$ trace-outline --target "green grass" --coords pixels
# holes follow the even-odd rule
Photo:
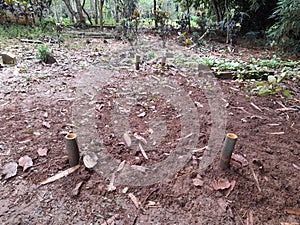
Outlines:
[[[25,26],[23,25],[14,24],[10,25],[0,25],[0,37],[5,38],[32,38],[32,39],[41,37],[42,36],[56,36],[56,32],[54,30],[50,29],[43,31],[41,27],[37,26],[31,27]]]

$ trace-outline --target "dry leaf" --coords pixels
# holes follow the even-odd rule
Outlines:
[[[125,132],[123,136],[124,139],[127,146],[128,147],[132,146],[131,145],[131,138],[128,132]]]
[[[239,154],[232,153],[231,159],[235,161],[240,163],[243,167],[248,165],[249,164],[246,158]]]
[[[47,156],[48,149],[46,148],[39,148],[37,151],[38,155],[41,156]]]
[[[234,189],[236,182],[234,179],[232,182],[231,180],[230,187],[226,192],[225,196],[228,197],[233,189]]]
[[[23,167],[23,171],[24,171],[28,168],[32,167],[33,163],[32,159],[27,155],[26,155],[22,157],[18,160],[19,166]]]
[[[300,209],[296,208],[289,208],[285,209],[285,212],[289,214],[298,215],[300,215]]]
[[[3,170],[2,169],[2,174],[5,175],[4,179],[7,179],[12,177],[16,175],[17,174],[17,170],[18,164],[14,162],[10,162],[10,163],[5,164]]]
[[[124,168],[126,160],[123,160],[119,165],[116,171],[117,172],[119,172]]]
[[[203,186],[204,183],[203,180],[199,179],[200,178],[196,178],[191,181],[193,181],[193,185],[197,187],[199,186]]]
[[[138,145],[142,154],[144,157],[144,158],[148,160],[149,159],[146,153],[141,144],[140,142]]]
[[[51,126],[49,122],[44,121],[42,124],[43,126],[49,129],[50,129]]]
[[[138,198],[133,195],[135,194],[129,193],[128,195],[136,207],[137,208],[139,208],[141,206],[141,202],[137,199]]]
[[[83,158],[83,160],[85,167],[89,168],[89,169],[94,167],[95,166],[96,166],[98,159],[97,155],[94,153],[90,153],[86,155]]]
[[[141,118],[146,116],[146,112],[143,112],[139,114],[138,113],[137,117]]]
[[[137,133],[135,131],[134,136],[135,138],[145,144],[147,144],[147,143],[146,139]]]
[[[215,191],[216,190],[221,190],[219,189],[223,190],[228,188],[232,185],[231,184],[228,180],[227,178],[223,179],[215,180],[212,182],[212,185]]]
[[[61,178],[65,177],[70,174],[76,171],[80,166],[81,165],[76,165],[76,166],[69,168],[68,169],[58,173],[55,175],[46,179],[46,180],[39,182],[38,181],[38,185],[42,185],[50,183],[55,181]]]

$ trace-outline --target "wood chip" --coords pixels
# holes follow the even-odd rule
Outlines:
[[[132,141],[131,143],[131,138],[128,132],[126,132],[123,134],[123,138],[128,148],[129,146],[130,148]]]
[[[135,194],[129,193],[128,195],[130,199],[131,199],[134,204],[136,208],[140,208],[141,204],[141,203],[138,199],[138,198],[133,195]]]
[[[39,182],[38,181],[38,185],[42,185],[50,183],[55,181],[61,178],[65,177],[79,169],[80,165],[76,165],[76,166],[69,168],[68,169],[58,173],[55,175],[46,179],[46,180]]]

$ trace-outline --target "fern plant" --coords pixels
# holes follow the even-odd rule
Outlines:
[[[45,62],[47,55],[52,55],[52,52],[49,50],[47,45],[39,45],[37,49],[38,51],[36,55],[36,58],[44,62]]]
[[[273,42],[273,44],[277,44],[285,49],[289,49],[291,46],[295,52],[300,47],[300,0],[279,0],[276,8],[270,18],[273,18],[277,21],[268,29],[267,33],[269,40]]]

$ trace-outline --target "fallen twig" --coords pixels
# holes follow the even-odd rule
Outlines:
[[[290,108],[284,107],[286,108],[282,108],[276,109],[276,111],[280,111],[284,112],[289,111],[298,111],[298,109],[294,108]]]
[[[260,111],[261,112],[263,111],[256,105],[252,102],[250,104],[256,109]]]
[[[261,190],[258,180],[257,176],[254,171],[251,165],[249,166],[255,181],[257,187],[259,191],[260,193],[261,191]]]
[[[140,207],[138,209],[137,214],[136,214],[134,219],[132,225],[135,225],[136,223],[141,210],[142,210],[142,208],[145,204],[148,199],[149,199],[151,195],[159,190],[159,188],[157,188],[155,189],[149,193],[140,205]]]
[[[266,134],[276,135],[280,135],[286,133],[284,132],[266,132]]]
[[[129,193],[128,196],[132,201],[137,209],[139,209],[141,205],[141,203],[138,199],[133,193]]]

